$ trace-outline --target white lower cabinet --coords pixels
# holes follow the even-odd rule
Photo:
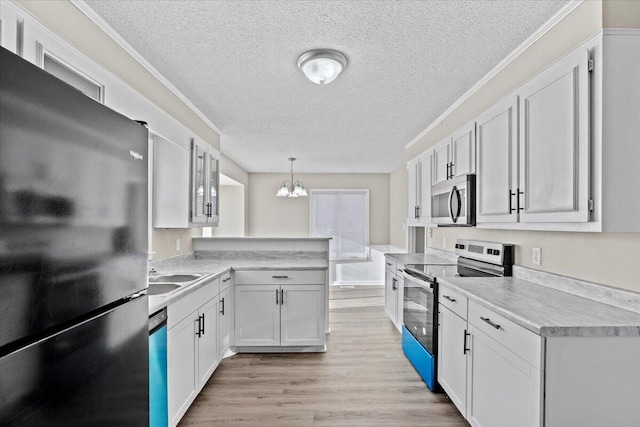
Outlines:
[[[219,356],[218,359],[221,360],[229,348],[230,340],[230,323],[231,309],[232,305],[229,297],[231,289],[227,288],[220,292],[219,300],[218,329],[218,352]]]
[[[236,281],[234,293],[234,349],[240,352],[252,347],[263,348],[265,352],[270,347],[277,351],[277,347],[324,347],[326,343],[325,327],[326,323],[327,287],[325,283],[327,272],[310,270],[260,271],[236,271]]]
[[[385,260],[386,264],[385,275],[385,311],[387,315],[399,331],[401,329],[403,322],[404,288],[404,278],[401,272],[404,270],[404,266],[386,257]]]
[[[194,338],[198,316],[197,310],[168,331],[167,340],[168,364],[168,397],[170,425],[175,426],[185,413],[196,396],[198,392],[197,369],[196,363],[198,350],[197,342]]]
[[[167,353],[168,367],[168,405],[170,425],[176,426],[218,366],[224,352],[219,349],[223,343],[221,337],[229,336],[228,323],[221,312],[223,293],[220,292],[220,278],[214,278],[207,283],[200,285],[198,289],[173,303],[167,307],[168,315]],[[230,277],[228,272],[222,277]],[[228,287],[224,292],[229,293]]]
[[[325,346],[325,285],[237,285],[235,289],[235,347],[300,346]]]
[[[484,427],[541,426],[541,372],[532,366],[526,361],[501,344],[471,325],[469,325],[469,343],[471,355],[468,359],[467,380],[467,411],[466,416],[471,425]]]
[[[462,415],[466,417],[467,393],[467,352],[466,348],[467,336],[467,321],[440,304],[439,309],[438,363],[437,370],[438,382],[445,391]]]
[[[455,302],[468,309],[455,312],[439,303],[438,372],[438,381],[461,413],[473,427],[483,427],[542,426],[542,392],[543,374],[540,368],[542,350],[541,337],[488,309],[456,293]],[[441,286],[441,293],[447,293],[449,289]]]

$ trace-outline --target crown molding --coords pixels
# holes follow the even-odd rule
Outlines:
[[[576,8],[585,1],[583,0],[573,0],[565,5],[559,10],[547,21],[515,49],[488,73],[458,99],[446,110],[439,116],[425,129],[403,148],[408,149],[437,126],[450,114],[479,90],[483,86],[515,60],[524,52]]]
[[[166,78],[154,67],[100,16],[83,0],[69,0],[70,2],[110,37],[133,58],[179,99],[201,119],[206,124],[216,131],[220,135],[222,135],[221,130],[216,126],[183,94]]]

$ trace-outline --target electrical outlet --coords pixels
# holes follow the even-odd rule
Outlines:
[[[444,237],[442,239],[442,247],[445,248],[446,248],[447,244],[447,239],[448,238]]]
[[[405,231],[406,229],[406,225],[403,221],[402,226],[402,230]]]
[[[541,266],[541,248],[535,247],[533,247],[532,250],[532,263],[535,265]]]
[[[428,230],[428,236],[429,238],[433,238],[433,228],[429,227]]]
[[[181,241],[180,239],[176,239],[176,251],[181,251]]]

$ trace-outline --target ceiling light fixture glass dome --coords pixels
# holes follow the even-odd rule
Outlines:
[[[315,49],[306,52],[301,55],[298,60],[298,66],[308,78],[308,79],[317,84],[327,84],[335,80],[342,71],[346,68],[347,60],[344,54],[336,50],[328,49]]]

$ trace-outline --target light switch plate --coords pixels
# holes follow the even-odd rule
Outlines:
[[[536,265],[541,266],[541,248],[535,247],[533,247],[532,250],[532,261],[533,265]]]
[[[180,251],[181,249],[181,241],[180,239],[176,239],[176,251]]]
[[[443,248],[446,248],[447,244],[447,239],[448,238],[444,237],[443,236],[442,243]]]

